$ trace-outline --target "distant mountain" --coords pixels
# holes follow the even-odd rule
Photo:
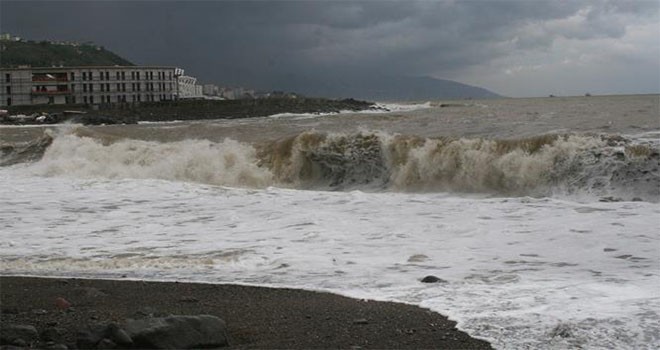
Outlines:
[[[36,42],[34,41],[24,41],[2,40],[0,43],[0,66],[6,68],[17,67],[21,65],[29,65],[35,67],[66,66],[97,66],[116,65],[129,66],[134,64],[116,54],[101,47],[91,44],[63,43],[56,43],[45,41]]]
[[[497,98],[502,96],[483,88],[468,85],[449,80],[438,79],[427,77],[388,76],[380,75],[354,75],[347,78],[334,76],[316,77],[292,73],[278,78],[270,84],[286,91],[291,91],[308,96],[316,96],[336,98],[354,98],[378,101],[416,100],[461,99],[466,98]]]

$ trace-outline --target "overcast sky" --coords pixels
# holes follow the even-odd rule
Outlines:
[[[500,94],[514,97],[558,95],[660,93],[660,1],[372,1],[368,2],[320,1],[281,2],[157,1],[142,2],[112,1],[41,2],[0,0],[0,30],[29,39],[93,41],[138,64],[177,65],[202,82],[278,89],[277,83],[291,73],[313,75],[329,74],[339,76],[361,73],[436,77],[488,88]]]

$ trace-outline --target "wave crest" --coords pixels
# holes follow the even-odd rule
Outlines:
[[[43,139],[23,148],[3,148],[5,165],[37,159],[41,151],[43,158],[28,167],[38,175],[53,176],[64,175],[88,178],[152,178],[229,186],[250,187],[280,186],[309,189],[347,190],[444,191],[541,196],[556,193],[581,193],[630,199],[640,197],[656,201],[660,196],[660,152],[656,143],[637,143],[617,135],[547,135],[515,140],[495,140],[476,138],[427,138],[378,132],[362,132],[350,134],[309,131],[278,140],[252,145],[229,139],[216,143],[204,140],[189,140],[167,143],[110,138],[77,129],[58,136],[45,135]]]

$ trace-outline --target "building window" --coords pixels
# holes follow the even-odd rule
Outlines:
[[[88,97],[86,96],[84,96],[83,99],[84,104],[87,104],[88,102]]]
[[[89,84],[89,92],[93,92],[93,84]]]
[[[88,75],[89,80],[93,80],[93,76],[91,70],[90,72],[89,70]]]
[[[104,76],[103,72],[99,72],[99,80],[104,80]]]
[[[87,76],[86,72],[83,72],[82,75],[82,80],[85,80],[83,81],[87,80]]]
[[[104,84],[100,84],[100,91],[102,91],[103,93],[104,89]]]
[[[124,80],[125,80],[125,73],[123,70],[121,73],[121,79]]]
[[[120,83],[117,83],[116,86],[116,91],[120,91],[120,85],[121,87]]]
[[[12,101],[11,97],[8,97],[7,100],[7,106],[11,106],[12,105]]]
[[[83,92],[87,92],[87,84],[83,84]]]
[[[76,104],[76,97],[74,96],[71,97],[71,102],[72,104]]]
[[[141,102],[141,95],[137,95],[137,98],[138,102]]]
[[[170,70],[169,75],[169,80],[172,80],[172,73]]]
[[[118,70],[116,73],[116,80],[120,80],[120,73]]]
[[[71,81],[75,81],[75,74],[76,73],[72,72],[70,74],[70,79]]]
[[[6,86],[6,93],[7,95],[11,95],[11,86]]]
[[[138,72],[140,71],[136,72],[136,80],[140,80],[140,72]]]
[[[109,72],[107,70],[105,73],[106,80],[110,80],[109,76]]]
[[[135,72],[133,71],[131,71],[131,80],[135,80]]]
[[[94,104],[94,96],[90,96],[89,98],[90,102],[90,104]]]
[[[71,92],[75,92],[75,84],[71,84],[70,88],[71,90]]]
[[[110,84],[108,83],[106,83],[106,91],[110,92],[108,91],[110,91]]]
[[[5,75],[5,79],[6,83],[10,83],[11,81],[11,74],[7,73]]]
[[[125,92],[126,90],[126,84],[124,83],[121,84],[122,88],[122,91]]]

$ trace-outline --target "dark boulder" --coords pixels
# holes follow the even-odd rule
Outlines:
[[[0,344],[24,346],[38,340],[39,336],[37,331],[35,327],[30,325],[8,325],[0,328]]]
[[[432,275],[428,275],[421,280],[422,283],[447,283],[447,281],[440,278]]]
[[[133,346],[133,341],[126,331],[124,330],[115,323],[107,323],[105,324],[100,324],[92,325],[83,330],[79,331],[77,337],[77,347],[83,349],[97,349],[113,347],[122,348],[129,348]]]
[[[137,348],[171,349],[208,348],[225,346],[228,345],[228,341],[225,322],[219,318],[211,315],[200,315],[198,316],[172,316],[161,318],[147,318],[136,320],[129,320],[124,324],[124,328],[132,339]]]

